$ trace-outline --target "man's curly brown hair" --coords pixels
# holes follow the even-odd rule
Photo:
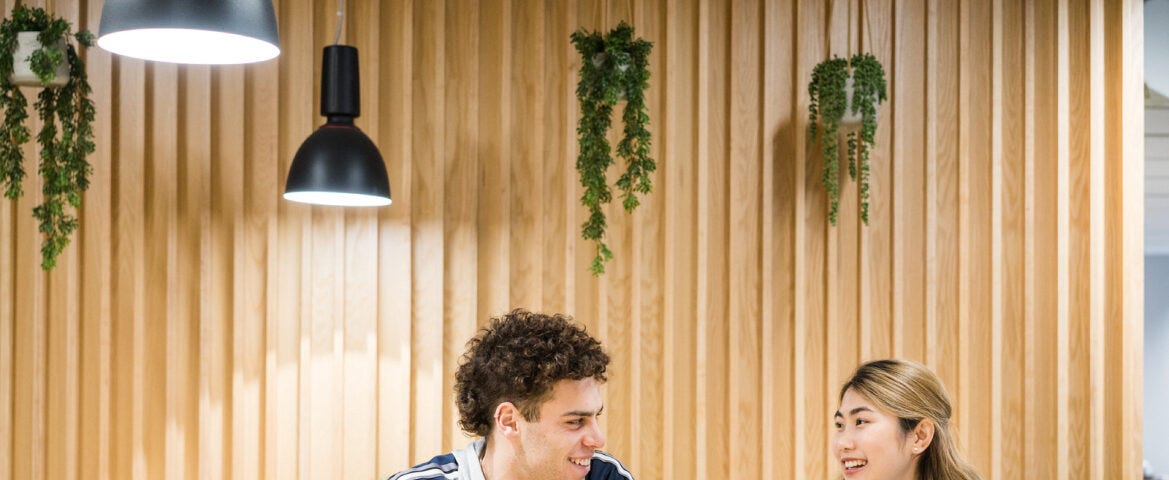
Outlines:
[[[487,437],[493,429],[495,408],[502,402],[512,402],[528,422],[538,420],[540,405],[551,395],[554,385],[561,380],[579,380],[591,377],[603,383],[609,358],[598,341],[564,315],[546,315],[517,309],[501,316],[492,318],[489,325],[470,341],[456,373],[455,393],[461,428],[470,434]]]

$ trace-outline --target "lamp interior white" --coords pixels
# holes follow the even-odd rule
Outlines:
[[[393,201],[389,198],[370,195],[347,193],[302,191],[300,192],[287,192],[282,196],[287,200],[303,203],[333,206],[373,207],[390,205]]]
[[[187,64],[239,64],[263,61],[274,58],[280,54],[279,46],[250,37],[225,32],[191,29],[161,28],[125,30],[103,35],[96,41],[100,47],[115,54],[147,60]]]

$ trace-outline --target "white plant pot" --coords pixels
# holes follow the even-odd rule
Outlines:
[[[57,67],[55,78],[46,85],[42,84],[37,76],[31,69],[28,58],[40,45],[37,36],[40,32],[18,32],[17,45],[13,55],[13,72],[9,79],[14,85],[42,87],[46,86],[59,87],[64,85],[68,82],[69,72],[69,65],[67,60]],[[62,38],[56,47],[64,52],[66,48],[65,42]]]
[[[846,81],[844,91],[846,99],[845,110],[838,125],[846,127],[852,127],[859,126],[862,122],[863,117],[861,113],[853,113],[854,79],[850,76]]]

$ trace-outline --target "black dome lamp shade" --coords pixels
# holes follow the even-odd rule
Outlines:
[[[294,157],[286,183],[284,198],[291,201],[324,205],[347,206],[384,206],[392,203],[387,172],[383,159],[374,144],[352,121],[360,115],[359,69],[357,49],[351,46],[333,45],[324,48],[322,67],[321,100],[321,113],[328,121],[305,140]]]
[[[116,54],[148,60],[189,64],[237,64],[264,61],[278,56],[280,52],[277,23],[271,0],[105,0],[103,7],[97,43],[102,48]]]

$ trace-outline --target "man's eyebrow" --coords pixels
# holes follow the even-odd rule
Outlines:
[[[589,417],[599,415],[603,412],[604,408],[603,405],[600,409],[595,412],[592,411],[576,410],[564,413],[561,417]]]

